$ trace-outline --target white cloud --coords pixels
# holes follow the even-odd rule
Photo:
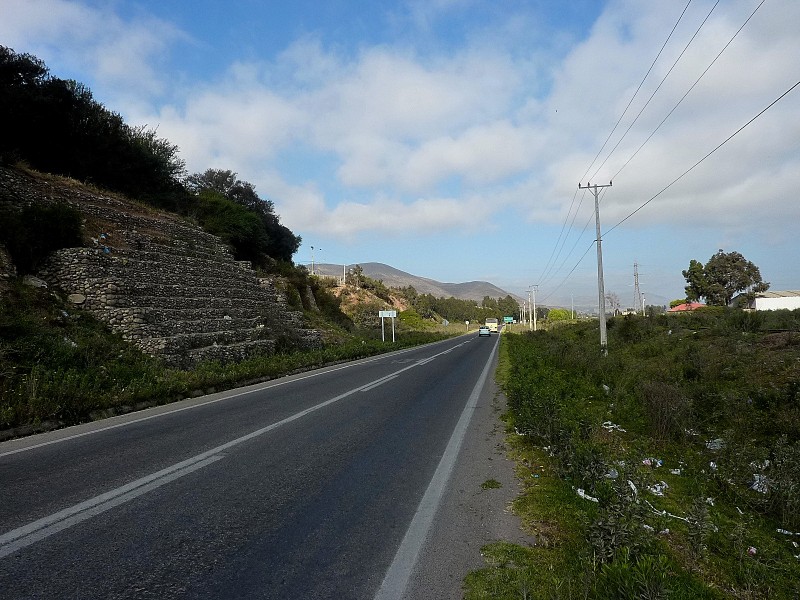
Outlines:
[[[83,65],[101,86],[114,87],[133,122],[146,123],[180,146],[191,171],[228,167],[258,185],[259,192],[273,199],[289,227],[354,236],[361,232],[441,231],[469,227],[479,219],[492,220],[492,207],[515,206],[535,223],[560,223],[565,219],[577,185],[635,89],[683,5],[611,0],[587,37],[562,59],[544,56],[540,46],[491,45],[492,31],[456,50],[435,54],[387,44],[360,47],[348,54],[313,35],[302,37],[276,55],[231,63],[224,76],[182,87],[171,86],[159,68],[174,43],[188,38],[173,25],[142,14],[126,20],[114,13],[114,4],[96,6],[63,0],[10,0],[5,3],[0,38],[17,50],[40,54],[49,64]],[[800,2],[776,0],[764,4],[730,47],[641,152],[616,178],[602,209],[611,223],[624,217],[693,164],[793,83],[800,43],[792,25],[800,21]],[[796,91],[632,219],[629,225],[702,223],[736,229],[754,223],[779,225],[798,215],[792,191],[797,185],[799,117]],[[595,179],[602,182],[614,176],[735,32],[755,5],[748,0],[721,3],[668,79]],[[663,56],[599,159],[603,161],[711,7],[711,0],[694,1]],[[452,11],[468,10],[469,0],[406,3],[406,8],[422,28]],[[168,105],[155,101],[167,89],[172,93]],[[288,161],[292,173],[277,174]]]
[[[609,224],[623,218],[689,168],[791,85],[796,59],[800,54],[800,39],[786,27],[763,27],[792,3],[766,4],[750,23],[634,160],[618,175],[601,211]],[[599,149],[666,35],[664,24],[674,22],[681,7],[669,4],[653,6],[643,15],[641,3],[620,2],[612,4],[596,25],[589,39],[574,49],[557,74],[550,104],[560,112],[551,114],[547,134],[556,152],[540,165],[553,175],[549,185],[552,194],[564,194],[560,182],[571,173],[572,185],[592,161],[585,151]],[[783,193],[798,176],[789,166],[797,163],[797,102],[787,98],[630,220],[632,226],[663,223],[690,227],[694,224],[741,228],[754,224],[754,219],[776,226],[798,213],[790,194]],[[668,113],[752,11],[753,3],[735,3],[720,7],[621,144],[595,178],[598,182],[610,179]],[[589,173],[593,173],[634,117],[712,5],[707,2],[693,8],[668,49],[598,161]],[[563,205],[570,203],[573,185],[562,197]],[[799,13],[793,4],[789,12]]]
[[[18,52],[29,52],[43,59],[51,69],[89,72],[94,80],[93,88],[102,87],[111,97],[123,102],[123,97],[162,94],[169,78],[159,68],[161,58],[174,41],[187,39],[186,35],[167,22],[145,15],[125,21],[115,13],[112,5],[95,8],[76,2],[64,0],[4,0],[0,30],[0,40]],[[58,76],[64,76],[58,72],[53,73]]]

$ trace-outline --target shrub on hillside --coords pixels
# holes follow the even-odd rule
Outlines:
[[[77,210],[66,204],[57,204],[46,206],[33,204],[25,207],[20,211],[9,209],[0,212],[0,243],[6,247],[20,275],[30,274],[36,271],[48,254],[58,249],[82,245],[81,226],[82,218]]]
[[[247,260],[257,265],[261,263],[267,246],[267,235],[260,220],[256,214],[218,194],[210,191],[204,191],[199,195],[194,211],[194,215],[204,230],[218,236],[231,245],[234,251],[234,255],[237,260]]]

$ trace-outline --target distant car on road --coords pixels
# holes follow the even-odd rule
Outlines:
[[[485,326],[480,326],[478,332],[479,337],[482,337],[487,336],[487,337],[491,336],[491,332],[490,328],[484,325]]]

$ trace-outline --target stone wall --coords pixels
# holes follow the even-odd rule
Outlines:
[[[86,226],[94,226],[98,231],[88,231],[88,247],[62,249],[50,256],[38,275],[51,285],[60,288],[75,302],[147,353],[162,357],[171,366],[189,368],[203,360],[237,361],[256,354],[274,352],[278,335],[302,347],[320,345],[320,335],[317,331],[303,329],[302,315],[291,310],[273,280],[258,278],[248,262],[235,261],[230,250],[221,240],[173,214],[159,212],[124,199],[92,193],[84,189],[64,191],[56,187],[51,194],[39,194],[44,202],[67,201],[85,214]]]

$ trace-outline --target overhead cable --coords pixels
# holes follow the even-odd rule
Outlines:
[[[666,191],[673,185],[679,181],[732,139],[781,100],[800,85],[800,81],[798,81],[777,98],[748,121],[717,146],[657,193],[612,227],[606,231],[606,235],[613,231]]]

